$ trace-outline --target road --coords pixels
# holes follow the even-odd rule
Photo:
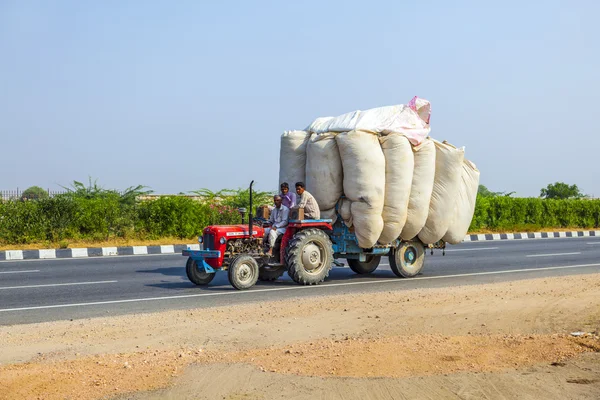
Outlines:
[[[219,274],[209,287],[196,287],[187,280],[184,269],[185,259],[179,255],[123,256],[82,259],[38,260],[10,262],[0,262],[0,325],[7,325],[157,311],[209,307],[303,296],[318,296],[344,293],[434,287],[447,287],[503,281],[516,281],[524,279],[600,272],[600,238],[589,237],[585,238],[471,242],[449,247],[444,257],[439,250],[427,256],[422,274],[413,279],[398,279],[391,272],[387,258],[383,258],[378,270],[370,276],[358,276],[347,268],[333,268],[328,281],[321,285],[309,287],[298,286],[286,276],[276,282],[260,283],[249,291],[238,291],[229,286],[226,274]]]

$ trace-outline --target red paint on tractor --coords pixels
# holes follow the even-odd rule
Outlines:
[[[205,260],[211,267],[216,269],[222,267],[227,245],[227,240],[244,239],[250,238],[248,225],[224,225],[210,226],[204,229],[203,234],[203,246],[204,250],[216,250],[220,251],[220,258],[206,258]],[[264,238],[264,228],[255,225],[253,228],[252,236],[256,238]],[[224,243],[221,243],[221,238],[225,238]]]

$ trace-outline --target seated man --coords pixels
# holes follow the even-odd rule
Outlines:
[[[304,208],[304,219],[320,219],[320,209],[315,198],[307,191],[305,190],[305,186],[304,182],[298,182],[295,184],[297,196],[297,200],[296,205],[291,209],[295,210],[300,208]]]
[[[274,195],[274,202],[275,206],[273,209],[269,218],[270,228],[265,229],[265,240],[268,240],[269,248],[267,255],[272,256],[272,251],[278,237],[279,236],[284,234],[288,224],[289,208],[283,205],[282,204],[282,197],[279,195]]]

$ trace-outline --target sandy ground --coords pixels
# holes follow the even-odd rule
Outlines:
[[[4,327],[0,327],[0,399],[164,399],[200,398],[207,399],[595,399],[600,399],[600,274],[471,286],[326,296],[213,308]],[[583,336],[573,337],[570,332],[584,332]]]

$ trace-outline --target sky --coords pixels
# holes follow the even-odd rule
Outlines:
[[[481,183],[494,191],[515,191],[518,196],[538,196],[541,188],[557,180],[577,185],[587,194],[600,197],[599,157],[600,125],[595,119],[600,105],[600,1],[512,1],[493,2],[324,1],[54,1],[0,0],[0,191],[39,185],[53,190],[90,177],[104,187],[122,189],[142,183],[158,193],[177,193],[195,190],[246,187],[252,179],[260,190],[277,189],[280,135],[286,130],[306,128],[316,117],[339,115],[353,110],[407,103],[416,94],[432,103],[431,136],[466,148],[466,156],[481,170]]]

